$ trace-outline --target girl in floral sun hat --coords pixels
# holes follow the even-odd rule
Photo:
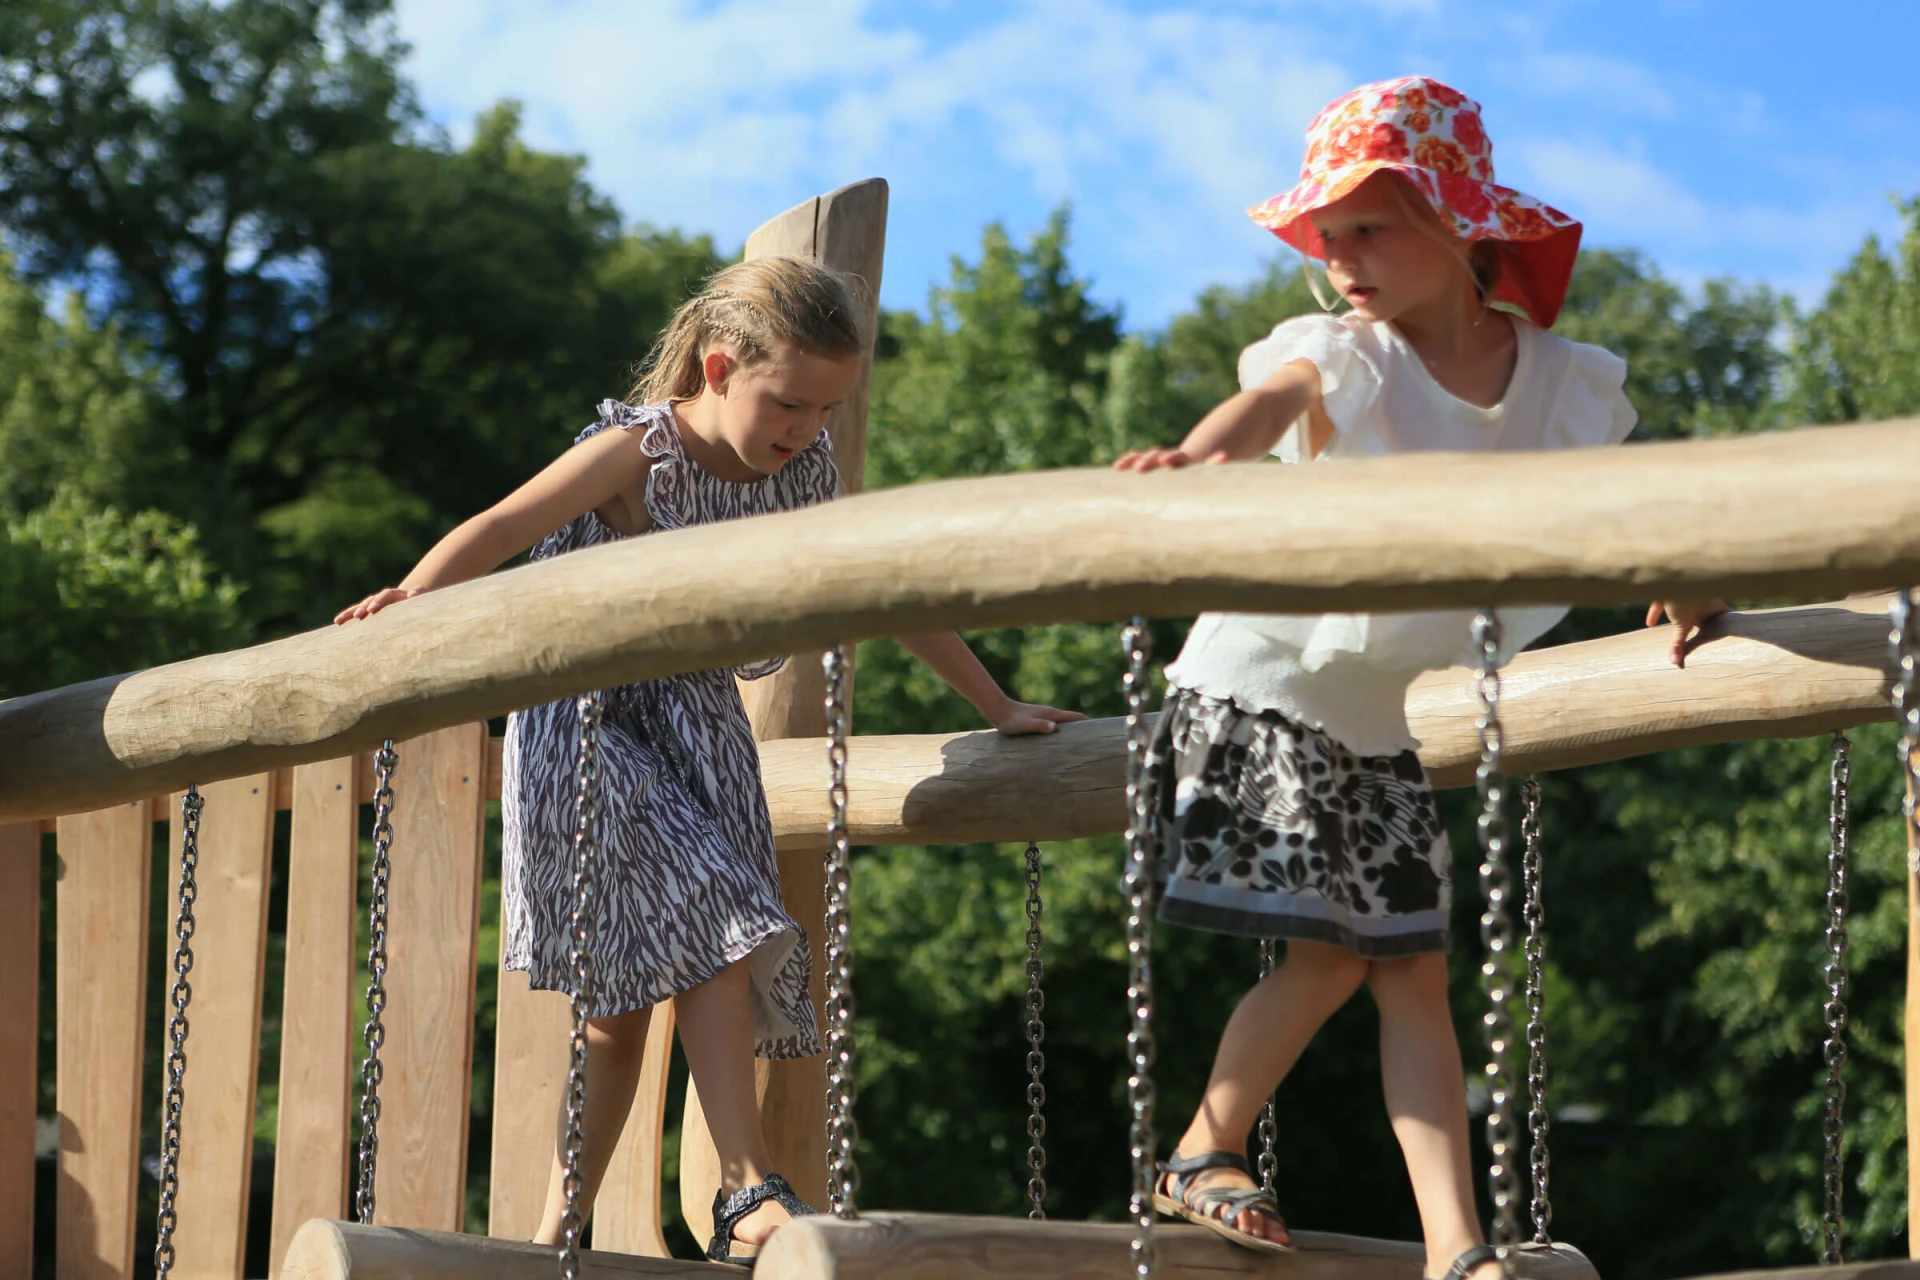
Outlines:
[[[1201,1106],[1161,1170],[1156,1206],[1256,1249],[1286,1249],[1290,1237],[1273,1195],[1255,1186],[1243,1153],[1258,1112],[1322,1023],[1364,984],[1379,1007],[1383,1091],[1423,1221],[1428,1273],[1456,1280],[1498,1267],[1476,1220],[1462,1064],[1447,997],[1452,855],[1403,710],[1405,691],[1417,672],[1469,660],[1471,611],[1377,614],[1201,616],[1168,674],[1168,694],[1148,756],[1164,921],[1246,936],[1287,939],[1287,959],[1245,996],[1228,1021]],[[1114,465],[1131,472],[1277,456],[1294,463],[1422,450],[1482,451],[1578,448],[1620,444],[1637,420],[1622,391],[1626,366],[1613,354],[1548,333],[1566,295],[1582,228],[1562,212],[1496,183],[1478,104],[1436,80],[1414,77],[1363,86],[1333,101],[1311,123],[1300,183],[1250,211],[1256,221],[1313,261],[1349,311],[1288,319],[1240,356],[1241,391],[1211,411],[1178,446],[1128,453]],[[1547,631],[1564,608],[1502,608],[1503,660]],[[1675,662],[1700,624],[1725,606],[1656,603],[1676,623]]]

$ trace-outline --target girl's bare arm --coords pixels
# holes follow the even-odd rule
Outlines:
[[[1214,463],[1252,460],[1270,453],[1288,429],[1305,414],[1309,422],[1309,437],[1301,453],[1308,458],[1317,456],[1330,440],[1332,429],[1320,405],[1320,379],[1317,367],[1305,359],[1288,362],[1261,383],[1224,400],[1195,425],[1178,447],[1129,451],[1114,463],[1116,469],[1142,472],[1172,467],[1182,467],[1196,461]]]
[[[387,587],[337,614],[336,623],[367,617],[385,607],[426,591],[483,576],[582,513],[604,505],[638,485],[647,461],[627,431],[610,429],[575,446],[499,503],[462,523],[434,545],[397,587]]]
[[[1005,693],[978,660],[977,656],[956,632],[903,635],[898,641],[964,697],[1000,732],[1010,736],[1053,732],[1059,724],[1085,720],[1084,714],[1043,705],[1018,702]]]

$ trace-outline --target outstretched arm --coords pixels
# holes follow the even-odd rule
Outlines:
[[[1313,362],[1302,359],[1288,362],[1257,386],[1242,391],[1220,403],[1195,426],[1177,448],[1158,448],[1127,452],[1114,462],[1115,469],[1143,472],[1185,466],[1196,461],[1214,464],[1257,459],[1272,451],[1290,427],[1305,414],[1309,427],[1309,438],[1303,442],[1302,457],[1315,458],[1332,437],[1331,424],[1320,407],[1320,375]]]
[[[602,506],[636,486],[647,461],[625,430],[608,430],[578,444],[498,504],[462,523],[433,546],[398,586],[384,588],[336,615],[336,624],[367,617],[390,605],[433,589],[483,576],[580,514]]]
[[[1042,705],[1022,703],[1011,698],[998,685],[958,633],[948,632],[901,636],[898,641],[964,697],[1001,733],[1010,736],[1054,732],[1059,724],[1085,720],[1083,714]]]

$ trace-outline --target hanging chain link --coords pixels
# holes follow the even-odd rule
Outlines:
[[[1507,859],[1508,834],[1502,766],[1503,736],[1499,715],[1501,684],[1498,667],[1502,625],[1491,609],[1479,613],[1472,627],[1478,662],[1474,689],[1478,710],[1476,728],[1481,757],[1475,778],[1482,809],[1476,826],[1482,857],[1480,880],[1485,905],[1480,924],[1485,955],[1481,973],[1489,1010],[1483,1019],[1488,1033],[1489,1061],[1486,1069],[1490,1105],[1486,1128],[1490,1160],[1488,1183],[1493,1209],[1491,1239],[1508,1274],[1510,1249],[1519,1242],[1518,1192],[1513,1164],[1515,1156],[1511,998],[1514,984],[1513,931],[1510,908],[1511,877]]]
[[[1827,957],[1824,972],[1827,997],[1823,1011],[1828,1032],[1824,1047],[1827,1076],[1824,1095],[1824,1152],[1823,1167],[1822,1262],[1829,1266],[1843,1262],[1844,1120],[1848,973],[1846,968],[1849,859],[1850,850],[1849,817],[1850,742],[1843,730],[1832,737],[1829,874],[1827,894]]]
[[[393,830],[391,823],[395,795],[390,784],[398,761],[391,738],[384,741],[375,758],[377,784],[374,801],[373,856],[370,895],[370,941],[368,957],[369,985],[366,992],[367,1020],[363,1036],[367,1052],[363,1065],[361,1109],[362,1131],[358,1157],[358,1182],[355,1200],[357,1220],[365,1225],[374,1222],[375,1185],[378,1150],[377,1128],[381,1110],[379,1091],[384,1072],[380,1056],[385,1034],[382,1017],[386,1003],[387,935]]]
[[[1530,1158],[1533,1197],[1530,1205],[1536,1244],[1549,1245],[1552,1208],[1549,1192],[1550,1173],[1548,1087],[1544,1009],[1544,917],[1541,856],[1542,836],[1540,787],[1531,776],[1523,783],[1523,917],[1527,932],[1525,942],[1528,1063]]]
[[[1898,757],[1905,790],[1902,808],[1909,848],[1909,874],[1920,874],[1920,840],[1916,840],[1916,800],[1920,798],[1920,681],[1916,674],[1916,648],[1920,646],[1920,637],[1916,637],[1910,589],[1901,589],[1896,594],[1890,609],[1892,626],[1890,640],[1895,671],[1893,701],[1900,727]]]
[[[1026,1093],[1029,1110],[1027,1129],[1030,1144],[1027,1152],[1029,1219],[1041,1220],[1046,1217],[1044,1206],[1047,1186],[1044,1175],[1046,1165],[1044,1108],[1046,1099],[1044,1083],[1045,1057],[1042,1049],[1045,1033],[1044,1021],[1042,899],[1042,853],[1037,843],[1029,843],[1026,852],[1027,979],[1026,1036],[1029,1047],[1026,1063],[1029,1080]]]
[[[186,1063],[186,1043],[189,1029],[187,1010],[193,996],[189,977],[194,961],[191,940],[197,927],[193,909],[197,896],[197,872],[200,817],[204,802],[196,786],[189,786],[182,802],[181,869],[175,927],[176,945],[172,964],[176,976],[169,996],[172,1009],[168,1029],[169,1049],[165,1064],[166,1083],[163,1103],[155,1261],[156,1276],[162,1280],[171,1273],[176,1257],[172,1239],[177,1226],[176,1206]]]
[[[1127,797],[1129,816],[1126,865],[1122,885],[1128,904],[1126,933],[1129,961],[1128,1002],[1129,1006],[1128,1055],[1129,1140],[1132,1180],[1130,1211],[1135,1227],[1130,1252],[1133,1275],[1139,1280],[1153,1276],[1156,1266],[1153,1195],[1156,1172],[1155,1106],[1152,967],[1153,889],[1151,865],[1153,801],[1146,772],[1148,672],[1151,644],[1144,619],[1136,616],[1122,634],[1129,667],[1124,680],[1127,708]]]
[[[828,649],[823,660],[826,677],[825,709],[828,733],[829,789],[830,808],[825,893],[825,985],[828,1197],[831,1215],[844,1219],[857,1218],[855,1199],[859,1178],[856,1160],[854,1008],[850,938],[850,855],[847,816],[847,655],[842,647]]]
[[[558,1267],[562,1280],[578,1280],[580,1240],[585,1228],[585,1208],[580,1201],[583,1189],[589,1016],[593,1006],[597,933],[599,856],[598,837],[601,796],[601,728],[605,705],[604,693],[598,691],[579,696],[573,869],[573,898],[568,930],[571,977],[569,1063],[566,1090],[566,1127],[563,1146],[563,1218]]]
[[[1262,1109],[1258,1125],[1260,1149],[1256,1159],[1256,1170],[1261,1188],[1272,1195],[1277,1174],[1277,1090],[1275,1095],[1269,1096]],[[1274,938],[1262,938],[1259,943],[1260,975],[1262,980],[1271,975],[1276,966],[1278,946]]]

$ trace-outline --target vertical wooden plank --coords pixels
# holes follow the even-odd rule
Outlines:
[[[270,772],[211,784],[203,789],[194,913],[192,985],[182,1115],[175,1273],[183,1280],[235,1280],[243,1270],[251,1174],[273,832],[273,780]],[[172,801],[168,920],[172,921],[180,884],[181,794]],[[170,989],[174,976],[169,968],[162,979]],[[171,922],[166,954],[173,950]]]
[[[458,1231],[462,1225],[470,1100],[479,898],[483,848],[487,729],[479,723],[451,728],[400,744],[396,771],[387,1012],[376,1194],[376,1221],[381,1224]]]
[[[345,1218],[352,1156],[351,1117],[355,1022],[356,898],[359,843],[354,760],[348,757],[295,768],[290,782],[292,810],[278,1130],[276,1146],[270,1275],[277,1276],[294,1232],[309,1218]]]
[[[488,1235],[497,1238],[527,1241],[539,1226],[549,1182],[557,1114],[565,1090],[571,1013],[567,996],[559,992],[530,990],[527,973],[502,969],[499,973]],[[596,1249],[609,1247],[598,1240],[596,1227]]]
[[[149,894],[153,832],[145,799],[86,814],[61,818],[58,823],[56,1085],[60,1127],[56,1219],[56,1275],[62,1280],[118,1280],[132,1272],[135,1195],[137,1186]]]
[[[846,493],[858,493],[863,487],[868,391],[884,256],[888,187],[882,179],[870,179],[843,187],[788,211],[759,228],[747,241],[746,257],[782,254],[810,257],[856,277],[870,344],[855,388],[829,425]],[[824,1058],[818,1057],[758,1064],[763,1124],[775,1166],[790,1180],[801,1197],[817,1207],[825,1200]],[[775,677],[742,684],[742,694],[757,740],[824,736],[824,680],[818,651],[797,655]],[[719,1164],[698,1109],[697,1091],[689,1088],[682,1130],[680,1191],[683,1215],[698,1239],[710,1235],[712,1194],[719,1185]],[[824,928],[824,873],[816,853],[784,855],[780,860],[784,906],[806,932],[813,963],[812,995],[818,1018],[823,996],[821,938]]]
[[[659,1258],[671,1257],[661,1225],[662,1168],[661,1157],[674,1020],[674,1003],[667,1001],[654,1006],[650,1020],[646,1053],[633,1105],[611,1161],[593,1212],[594,1249]]]
[[[35,1177],[35,1123],[37,1103],[40,879],[41,841],[37,822],[0,824],[0,1276],[32,1275]]]

